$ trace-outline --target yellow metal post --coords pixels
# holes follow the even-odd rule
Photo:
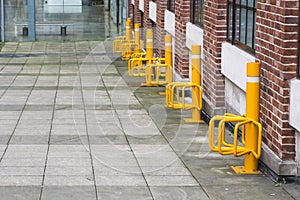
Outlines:
[[[246,97],[246,118],[250,118],[258,122],[259,120],[259,96],[260,88],[259,84],[260,68],[260,63],[257,62],[247,63],[247,74]],[[259,173],[258,168],[258,159],[251,153],[245,154],[244,166],[238,166],[232,167],[236,173],[245,174],[255,174]],[[258,132],[257,127],[252,124],[246,124],[245,147],[247,149],[252,149],[257,152],[258,144]]]
[[[146,32],[146,58],[149,59],[149,61],[147,62],[150,62],[151,57],[152,59],[153,57],[153,33],[152,29],[148,29]],[[151,64],[149,63],[147,63],[147,64]]]
[[[165,35],[165,64],[169,66],[171,66],[166,68],[166,81],[167,83],[171,83],[172,81],[172,77],[173,79],[172,74],[172,36],[170,35]]]
[[[140,26],[139,24],[135,24],[134,29],[135,27],[134,33],[135,47],[135,52],[140,52],[140,48],[141,50],[140,45]]]
[[[148,65],[152,63],[151,60],[153,57],[153,33],[152,29],[147,29],[146,34],[146,56],[147,62],[146,60],[146,65]],[[149,74],[151,73],[151,69],[150,68],[146,68],[145,74]]]
[[[201,70],[201,46],[199,45],[192,45],[192,83],[195,84],[201,85]],[[192,87],[192,106],[193,104],[192,113],[192,118],[186,119],[184,120],[187,122],[203,122],[203,120],[201,118],[201,110],[198,109],[202,107],[202,96],[200,95],[200,91],[198,87]]]
[[[127,18],[125,30],[126,41],[128,41],[132,40],[132,30],[131,26],[132,20],[129,18],[128,20]]]

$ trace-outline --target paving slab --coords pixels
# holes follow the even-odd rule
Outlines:
[[[150,192],[148,188],[144,186],[99,186],[101,187],[97,187],[98,199],[98,200],[107,199],[113,199],[132,200],[132,199],[139,200],[149,200],[153,199]]]
[[[96,195],[96,191],[94,186],[45,186],[43,189],[43,191],[41,200],[56,200],[60,199],[67,200],[97,200]]]
[[[6,200],[38,200],[40,199],[41,187],[39,186],[0,186],[0,196]]]
[[[182,119],[191,116],[191,111],[172,110],[164,106],[164,97],[158,94],[165,89],[161,87],[139,87],[145,79],[127,76],[127,64],[105,50],[111,48],[111,42],[89,41],[80,42],[5,43],[0,52],[45,54],[39,57],[29,57],[1,59],[4,64],[0,68],[0,127],[0,194],[7,199],[67,199],[85,199],[89,200],[112,199],[222,199],[297,199],[300,195],[297,184],[292,185],[288,184],[278,187],[267,177],[263,175],[248,176],[233,174],[230,165],[243,165],[243,158],[225,157],[210,151],[207,145],[207,136],[208,126],[204,124],[187,124]]]
[[[152,193],[155,200],[183,200],[181,199],[188,200],[208,200],[207,194],[204,192],[203,192],[202,188],[195,186],[197,187],[191,186],[165,186],[161,187],[155,186],[151,186],[150,189]]]

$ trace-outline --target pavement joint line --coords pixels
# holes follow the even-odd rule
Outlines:
[[[150,194],[152,198],[153,199],[154,199],[154,195],[153,194],[150,186],[143,171],[141,166],[139,162],[138,161],[137,157],[134,152],[132,147],[127,136],[124,131],[124,128],[121,122],[121,119],[119,115],[116,110],[117,110],[117,109],[113,103],[112,102],[111,96],[108,90],[107,91],[107,92],[109,96],[110,100],[112,104],[112,106],[116,116],[118,116],[118,120],[122,129],[122,131],[124,135],[130,149],[134,157],[137,164],[142,175],[144,180],[146,183],[146,185]],[[120,77],[122,77],[122,75],[121,74],[118,70]],[[144,107],[140,105],[142,104],[138,104],[142,107]],[[104,85],[106,84],[104,83],[103,83]],[[123,77],[122,79],[124,80]]]
[[[32,90],[31,90],[26,99],[25,103],[22,108],[21,113],[20,111],[19,117],[12,133],[10,136],[8,141],[7,142],[6,147],[0,159],[0,164],[3,159],[7,151],[9,144],[12,139],[12,137],[13,137],[16,130],[16,128],[18,125],[20,121],[22,115],[26,106],[26,104],[29,98],[31,93],[32,93]],[[35,84],[37,82],[38,78],[37,76],[34,83]],[[12,83],[16,80],[15,78],[14,81]],[[2,97],[1,95],[0,100]],[[22,69],[23,68],[19,69],[22,70]]]
[[[54,116],[55,108],[55,104],[57,96],[58,90],[56,90],[54,100],[54,104],[52,110],[52,112],[51,121],[49,134],[48,141],[47,153],[46,154],[45,165],[43,173],[43,177],[41,186],[40,195],[39,199],[41,200],[43,196],[44,187],[46,175],[47,164],[49,156],[49,153],[51,141],[51,135],[53,126]],[[60,75],[57,76],[57,81],[58,81],[57,85],[59,85],[60,77]],[[59,66],[59,71],[60,73],[61,66]]]
[[[92,168],[92,172],[94,185],[96,198],[97,200],[99,196],[98,193],[97,186],[95,172],[93,161],[93,157],[92,152],[90,138],[88,127],[87,117],[85,101],[83,91],[83,89],[81,75],[80,69],[78,73],[79,77],[80,84],[81,90],[81,97],[83,104],[83,110],[85,118],[84,117],[85,125],[85,129],[87,137],[88,147],[89,154],[91,166]],[[103,81],[102,78],[101,80]]]

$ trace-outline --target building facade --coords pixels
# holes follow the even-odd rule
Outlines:
[[[260,88],[260,121],[263,126],[263,144],[261,162],[278,175],[300,176],[300,99],[299,40],[298,36],[299,28],[299,0],[274,1],[264,0],[242,0],[238,1],[228,0],[166,0],[128,0],[128,17],[133,19],[134,23],[138,23],[145,29],[154,28],[156,50],[157,56],[163,56],[164,34],[171,34],[173,38],[173,62],[174,80],[179,81],[186,81],[191,79],[191,45],[198,44],[202,46],[202,64],[201,69],[202,77],[204,112],[211,117],[228,112],[241,115],[245,114],[246,74],[246,63],[255,61],[261,63]]]

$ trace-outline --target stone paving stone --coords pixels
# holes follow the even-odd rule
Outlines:
[[[84,151],[80,151],[72,150],[72,151],[67,149],[58,151],[52,151],[54,150],[49,151],[48,155],[49,159],[51,157],[60,158],[58,157],[63,158],[80,158],[78,159],[84,158],[88,158],[86,159],[90,158],[90,155],[87,146],[86,149]],[[50,148],[52,146],[51,144]],[[65,145],[60,145],[63,146]],[[69,144],[68,146],[70,146]]]
[[[100,186],[102,187],[97,187],[98,199],[98,200],[107,199],[113,199],[132,200],[132,199],[139,200],[148,200],[152,199],[151,195],[148,188],[147,187],[139,186],[129,186],[131,187],[125,186]]]
[[[4,166],[7,167],[12,166],[27,167],[44,166],[45,166],[45,162],[46,158],[45,157],[41,157],[27,158],[22,157],[16,158],[18,157],[13,158],[9,158],[5,157],[4,160],[3,158],[0,164],[0,167]]]
[[[260,185],[256,185],[246,186],[242,187],[238,185],[229,185],[225,184],[221,186],[214,186],[212,185],[208,187],[204,187],[204,188],[209,194],[210,199],[216,200],[221,199],[236,199],[251,200],[255,199],[274,200],[283,200],[281,199],[289,200],[294,199],[288,194],[282,191],[283,190],[279,187],[266,187],[266,185],[258,184]]]
[[[20,135],[22,136],[27,135],[44,135],[48,136],[50,132],[50,127],[37,126],[27,127],[28,128],[18,126],[14,132],[14,134],[15,136]]]
[[[25,120],[29,119],[33,120],[36,119],[51,120],[52,118],[52,111],[23,111],[20,120]]]
[[[16,145],[13,144],[9,145],[6,151],[7,154],[12,153],[41,153],[46,154],[48,149],[48,145],[28,145],[20,144]]]
[[[97,200],[96,195],[95,187],[93,186],[45,186],[43,189],[43,191],[41,200],[57,200],[61,199],[66,200]]]
[[[166,187],[150,187],[150,189],[152,193],[155,200],[183,200],[181,199],[188,200],[206,200],[210,199],[203,191],[200,187],[194,187],[196,186],[188,187],[182,187],[172,186],[168,186]]]
[[[80,176],[78,175],[64,175],[60,176],[56,175],[46,175],[45,178],[44,185],[47,186],[93,186],[94,184],[93,176],[87,175]]]
[[[40,198],[41,186],[0,186],[0,195],[1,197],[5,197],[5,200],[39,200]]]
[[[163,175],[159,176],[145,176],[147,183],[150,186],[199,186],[199,184],[197,182],[193,177],[194,176],[180,176],[172,175],[170,176]]]
[[[88,139],[86,135],[51,135],[50,144],[57,145],[74,145],[78,144],[80,145],[84,144],[88,144]]]
[[[130,146],[132,147],[134,153],[137,154],[147,154],[163,152],[173,152],[172,147],[171,149],[170,145],[152,144],[151,145],[147,144],[135,144]]]
[[[74,124],[53,124],[51,132],[52,135],[86,135],[86,129],[85,125],[78,124],[72,125]]]
[[[89,167],[91,166],[91,162],[90,158],[86,157],[81,158],[75,157],[48,157],[47,164],[47,166],[84,166]]]
[[[128,143],[124,135],[89,135],[90,144],[93,145],[108,144],[119,145],[123,145],[128,144]]]
[[[94,172],[95,176],[110,176],[108,175],[117,176],[134,176],[136,175],[141,176],[142,174],[142,172],[139,166],[124,166],[120,165],[112,166],[106,165],[106,163],[100,163],[94,166]],[[93,157],[94,161],[96,159],[98,159]]]
[[[47,145],[48,143],[49,136],[47,135],[13,135],[13,136],[10,141],[10,144],[34,144],[32,145],[38,144],[42,144]]]
[[[42,131],[46,131],[50,130],[51,126],[50,128],[50,124],[39,124],[33,123],[29,125],[25,123],[21,123],[23,124],[18,124],[17,127],[17,129],[19,129],[23,131],[25,133],[26,128],[27,130],[29,129],[38,131],[38,130]],[[26,132],[30,135],[35,135],[30,133],[31,132]],[[26,134],[22,134],[20,135],[24,135]]]
[[[15,175],[11,176],[7,175],[1,175],[0,178],[0,187],[3,186],[41,186],[43,178],[43,176],[39,176],[25,175],[21,175],[19,176]]]
[[[138,165],[134,157],[128,153],[129,154],[123,154],[120,152],[121,155],[116,154],[108,152],[105,152],[101,153],[92,151],[93,159],[93,164],[95,167],[104,165],[114,167],[137,167]]]
[[[0,144],[7,144],[11,136],[12,135],[0,135]]]
[[[49,153],[54,152],[70,152],[68,153],[77,152],[88,152],[89,150],[86,145],[82,144],[80,145],[50,145],[49,149]]]
[[[164,137],[160,135],[151,135],[133,136],[128,135],[126,136],[130,144],[141,144],[158,145],[166,145],[168,144]]]
[[[6,167],[8,166],[2,166],[4,167],[0,167],[0,176],[6,176],[4,175],[13,176],[43,176],[44,172],[44,166],[39,167],[35,166],[31,167],[19,166],[12,166]]]
[[[24,110],[27,111],[52,111],[54,106],[53,104],[49,105],[48,105],[42,104],[44,105],[25,105],[25,106]]]
[[[178,176],[188,176],[191,174],[189,170],[186,167],[182,166],[166,166],[162,167],[152,166],[141,166],[142,171],[145,176],[173,176],[171,175]]]
[[[146,183],[143,177],[144,176],[132,175],[128,176],[124,175],[125,176],[120,176],[114,175],[116,176],[109,175],[107,176],[96,176],[96,185],[99,186],[146,186]]]
[[[46,171],[45,173],[46,175],[55,176],[65,176],[63,175],[70,176],[92,176],[93,174],[92,167],[80,166],[51,166],[51,165],[46,167]]]

